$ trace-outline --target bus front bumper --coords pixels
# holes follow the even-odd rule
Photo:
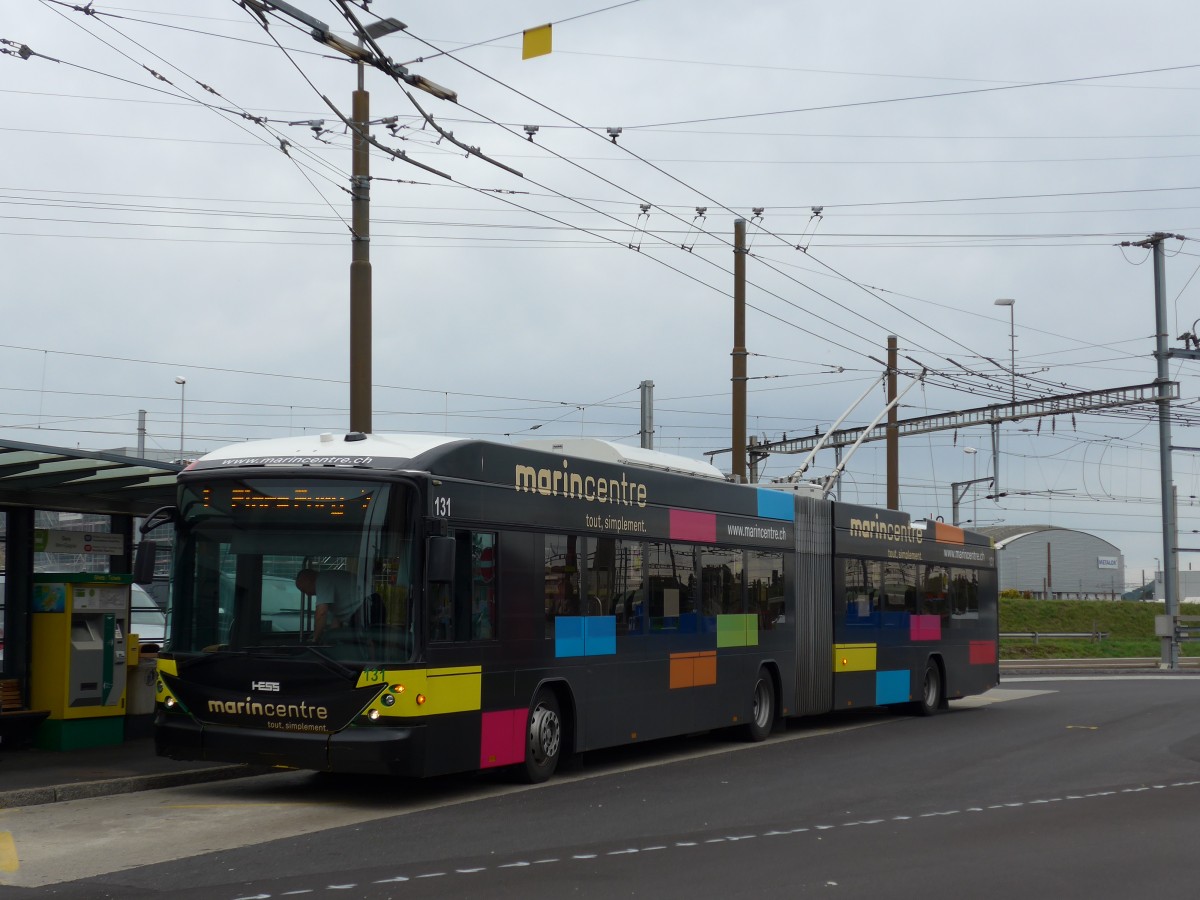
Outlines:
[[[158,755],[173,759],[236,763],[331,772],[396,775],[422,775],[428,771],[425,743],[425,730],[422,726],[375,728],[349,728],[333,734],[276,731],[201,724],[188,717],[167,715],[160,711],[155,716],[155,744]]]

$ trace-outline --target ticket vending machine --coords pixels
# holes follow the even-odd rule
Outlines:
[[[60,750],[119,744],[123,741],[126,704],[127,648],[131,576],[90,573],[66,574],[37,574],[33,577],[31,701],[34,707],[51,711],[37,734],[36,743],[41,749]]]

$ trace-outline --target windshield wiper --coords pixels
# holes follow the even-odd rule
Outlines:
[[[302,645],[271,645],[255,646],[231,649],[231,652],[272,656],[294,656],[307,653],[315,655],[324,663],[339,674],[347,678],[359,676],[358,670],[348,667],[316,646],[306,644]]]

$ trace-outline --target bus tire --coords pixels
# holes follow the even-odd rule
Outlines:
[[[527,727],[527,737],[523,772],[524,780],[531,784],[541,783],[550,778],[557,768],[562,748],[562,722],[558,701],[553,691],[542,687],[535,696],[530,708]]]
[[[944,704],[943,695],[943,684],[940,667],[935,659],[930,658],[927,662],[921,684],[921,698],[913,703],[910,707],[915,714],[921,716],[934,716]]]
[[[746,738],[753,742],[762,742],[770,733],[774,724],[775,712],[775,693],[773,680],[766,668],[760,668],[754,687],[751,717],[745,728]]]

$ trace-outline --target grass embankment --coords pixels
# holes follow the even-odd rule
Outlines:
[[[1160,641],[1155,636],[1155,616],[1165,613],[1164,604],[1132,601],[1071,601],[1032,600],[1001,597],[1000,602],[1000,633],[1017,632],[1107,633],[1106,637],[1098,641],[1093,639],[1021,640],[1002,638],[1000,645],[1000,659],[1030,659],[1158,657],[1161,649]],[[1181,656],[1200,656],[1200,644],[1183,642],[1180,646]],[[1200,604],[1181,604],[1180,615],[1200,615]]]

